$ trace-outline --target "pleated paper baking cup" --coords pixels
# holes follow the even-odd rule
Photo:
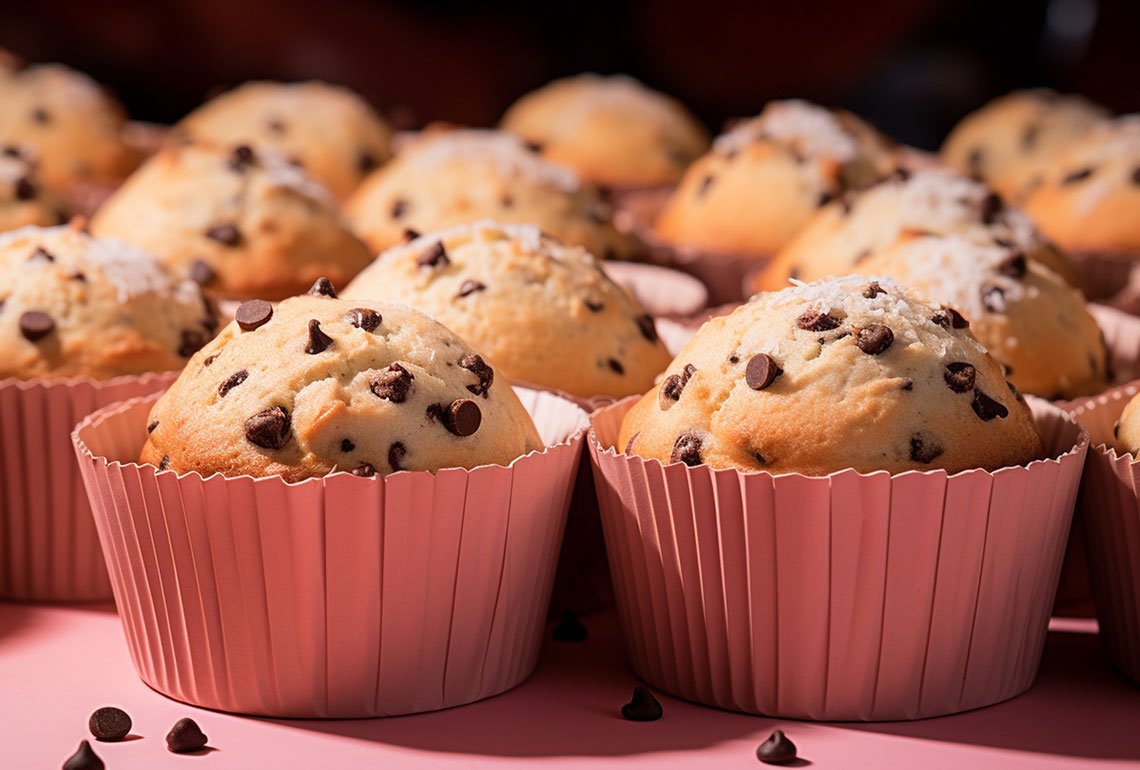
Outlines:
[[[683,317],[697,314],[708,305],[708,290],[700,280],[686,273],[662,266],[640,263],[613,261],[605,261],[603,265],[604,270],[614,281],[628,290],[653,317]]]
[[[1083,424],[1090,434],[1092,443],[1078,502],[1078,517],[1082,523],[1086,540],[1089,570],[1102,642],[1111,663],[1134,682],[1140,683],[1140,465],[1131,454],[1120,454],[1112,447],[1114,426],[1127,404],[1140,390],[1140,382],[1133,382],[1087,401],[1073,411],[1073,416]]]
[[[1090,302],[1088,308],[1104,334],[1107,349],[1116,381],[1122,384],[1140,378],[1140,318],[1112,307]]]
[[[685,318],[661,318],[656,321],[657,332],[670,354],[676,356],[692,338],[700,327],[707,321],[714,317],[727,315],[734,311],[742,303],[737,302],[717,306]]]
[[[1107,300],[1119,294],[1127,287],[1140,255],[1128,252],[1078,251],[1068,251],[1067,255],[1074,264],[1080,276],[1087,297],[1092,300]]]
[[[579,461],[586,416],[576,405],[543,392],[518,392],[548,446],[503,466],[401,473],[366,479],[342,473],[291,484],[279,478],[181,475],[132,462],[144,442],[146,417],[156,398],[136,399],[96,412],[77,427],[73,438],[109,568],[132,660],[143,682],[171,698],[205,708],[273,717],[370,717],[430,711],[472,702],[513,688],[530,674],[537,660],[569,496]]]
[[[73,427],[88,414],[111,403],[163,390],[174,380],[175,373],[126,376],[102,382],[87,378],[19,380],[0,380],[0,599],[39,601],[85,601],[110,599],[111,588],[83,483],[75,463],[70,434]]]
[[[636,674],[660,689],[697,702],[750,713],[818,720],[905,720],[948,714],[996,703],[1027,690],[1037,673],[1089,436],[1059,409],[1033,398],[1030,403],[1051,458],[997,471],[878,473],[839,472],[823,478],[689,467],[615,453],[613,448],[622,418],[637,399],[628,399],[592,415],[589,438],[606,541],[629,658]]]

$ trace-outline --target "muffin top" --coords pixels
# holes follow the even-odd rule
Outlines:
[[[1092,395],[1106,390],[1111,379],[1104,339],[1081,294],[1046,266],[1028,259],[1016,246],[1004,246],[954,235],[946,236],[922,236],[904,241],[860,263],[859,273],[871,276],[888,276],[926,300],[952,306],[969,320],[971,331],[1005,370],[1006,377],[1022,392],[1053,399]]]
[[[76,183],[106,183],[123,179],[139,162],[138,154],[122,141],[121,131],[126,120],[124,109],[112,96],[87,76],[61,65],[45,64],[7,72],[0,68],[0,146],[17,148],[22,156],[34,162],[40,182],[56,193],[63,193]]]
[[[644,392],[672,360],[655,331],[653,319],[635,299],[606,275],[600,263],[582,247],[566,245],[531,225],[502,225],[484,221],[426,235],[384,253],[346,288],[344,297],[407,303],[427,313],[470,342],[496,362],[503,377],[587,397],[602,395],[621,396]]]
[[[1026,190],[1036,182],[1053,163],[1056,155],[1098,122],[1108,117],[1107,110],[1079,96],[1059,94],[1046,88],[1016,91],[993,100],[961,120],[946,138],[941,150],[943,161],[963,173],[983,181],[1008,199],[1017,201]]]
[[[709,135],[692,114],[677,100],[648,88],[631,77],[583,74],[554,81],[520,98],[506,112],[501,123],[503,129],[521,135],[527,142],[537,145],[543,157],[573,168],[582,179],[599,185],[620,188],[644,187],[676,183],[690,163],[709,148]]]
[[[810,282],[830,275],[867,274],[860,263],[905,241],[919,236],[960,234],[981,243],[1013,246],[1032,260],[1043,263],[1074,284],[1079,280],[1071,263],[1034,226],[1032,220],[1022,212],[1003,203],[1002,199],[985,185],[949,169],[929,169],[910,173],[901,171],[865,191],[843,197],[824,206],[764,270],[755,284],[756,289],[777,290],[786,286],[790,277]]]
[[[706,322],[674,361],[661,385],[647,393],[624,418],[618,448],[646,458],[723,468],[820,475],[851,468],[860,472],[944,469],[951,473],[974,468],[994,469],[1041,458],[1042,446],[1028,406],[954,312],[921,303],[892,281],[849,277],[805,284],[758,296],[732,313]]]
[[[1138,252],[1140,246],[1140,114],[1120,117],[1097,125],[1057,157],[1042,182],[1026,196],[1023,206],[1046,234],[1064,248],[1073,251]]]
[[[1114,445],[1118,452],[1127,453],[1140,457],[1140,393],[1131,399],[1125,407],[1120,418],[1114,427]]]
[[[235,320],[193,358],[168,392],[155,404],[148,421],[149,435],[140,460],[183,473],[265,476],[280,475],[291,482],[344,470],[363,476],[407,470],[426,470],[508,463],[543,444],[530,417],[509,385],[495,376],[493,365],[447,328],[407,306],[337,299],[328,281],[320,281],[307,294],[272,305],[256,299],[239,306]]]
[[[724,253],[751,256],[768,256],[782,247],[820,206],[848,190],[864,188],[895,169],[896,159],[890,143],[870,126],[849,113],[829,110],[799,100],[770,102],[759,116],[742,122],[715,140],[712,150],[689,167],[675,192],[670,196],[654,227],[658,236],[670,243]]]
[[[85,375],[99,380],[123,375],[179,369],[217,331],[214,310],[195,283],[177,277],[148,254],[122,242],[89,236],[77,222],[74,226],[28,227],[0,235],[0,378],[68,377]]]
[[[324,188],[273,152],[243,145],[227,148],[197,144],[172,145],[153,157],[104,204],[92,221],[92,230],[96,235],[120,238],[150,251],[174,269],[222,295],[241,297],[264,296],[276,299],[303,291],[320,275],[344,283],[372,260],[371,253],[342,220],[336,202]]]
[[[361,97],[349,89],[317,81],[295,83],[249,82],[210,100],[185,117],[175,128],[175,132],[194,139],[227,146],[242,144],[270,148],[300,167],[340,198],[346,198],[362,179],[391,156],[391,129]]]
[[[17,147],[0,149],[0,232],[31,225],[45,226],[59,224],[61,218],[58,205],[53,196],[45,190],[36,177],[34,168],[28,160],[22,157]]]
[[[571,169],[545,160],[512,134],[489,130],[430,130],[364,182],[346,205],[358,232],[376,252],[405,241],[405,231],[429,232],[488,218],[507,223],[533,224],[566,242],[578,245],[606,259],[630,255],[634,244],[613,227],[608,210],[592,187],[583,184]]]

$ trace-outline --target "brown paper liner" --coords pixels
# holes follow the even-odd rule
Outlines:
[[[1135,304],[1137,297],[1135,292],[1128,292],[1130,280],[1140,259],[1140,254],[1128,252],[1086,251],[1067,251],[1066,253],[1075,266],[1084,284],[1086,296],[1091,300],[1098,300],[1117,305],[1122,304],[1126,305]]]
[[[73,435],[133,661],[142,681],[169,697],[206,708],[277,717],[368,717],[428,711],[464,704],[505,691],[529,676],[537,660],[569,496],[579,460],[586,416],[576,405],[542,392],[519,391],[549,447],[502,466],[401,473],[366,479],[342,473],[289,485],[279,477],[264,478],[181,475],[133,462],[145,438],[145,420],[155,398],[135,399],[101,410],[80,423]]]
[[[701,281],[686,273],[657,265],[616,261],[603,262],[603,269],[615,282],[627,289],[653,317],[686,317],[701,312],[708,304],[708,290]]]
[[[1102,642],[1110,662],[1131,680],[1140,684],[1140,465],[1131,454],[1119,454],[1112,444],[1114,426],[1127,404],[1140,390],[1140,380],[1120,387],[1085,402],[1073,410],[1073,416],[1085,426],[1091,437],[1091,447],[1078,501],[1078,519],[1082,522],[1088,553],[1089,569]]]
[[[70,431],[82,418],[99,408],[121,400],[165,390],[177,373],[119,377],[105,382],[87,378],[19,380],[0,380],[0,598],[39,601],[82,601],[110,599],[111,588],[90,509],[70,440]]]
[[[1015,696],[1030,687],[1038,667],[1089,436],[1055,406],[1029,399],[1051,458],[993,472],[868,474],[846,471],[823,477],[689,467],[617,454],[612,448],[623,416],[637,399],[628,399],[594,413],[588,437],[627,650],[636,674],[656,687],[690,700],[723,708],[782,717],[821,720],[897,720],[930,717],[984,706]]]

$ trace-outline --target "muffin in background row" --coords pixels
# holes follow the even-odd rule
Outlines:
[[[588,73],[553,81],[523,96],[508,109],[501,120],[502,129],[517,134],[533,145],[544,158],[570,167],[586,182],[609,188],[639,188],[670,184],[679,180],[688,165],[709,148],[708,132],[681,103],[626,76],[604,76]]]
[[[507,378],[565,392],[579,397],[622,396],[644,392],[671,359],[657,335],[652,317],[623,289],[606,276],[603,265],[582,247],[565,244],[531,225],[505,225],[485,221],[427,234],[385,252],[344,290],[345,298],[406,303],[431,315],[494,360]]]
[[[46,226],[60,224],[62,215],[58,201],[45,189],[36,176],[33,165],[21,155],[19,147],[0,148],[0,232],[12,230],[26,226]]]
[[[90,223],[93,234],[122,239],[151,252],[170,267],[222,296],[279,299],[305,291],[318,277],[326,276],[341,285],[371,261],[371,253],[342,220],[336,200],[320,185],[273,151],[242,145],[225,146],[192,143],[171,145],[152,158],[105,203]]]

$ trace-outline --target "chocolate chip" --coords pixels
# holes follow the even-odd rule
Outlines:
[[[863,249],[855,255],[854,260],[854,264],[858,265],[869,257],[870,257],[872,253],[870,249]]]
[[[675,402],[679,400],[686,385],[696,370],[692,364],[686,364],[681,373],[671,375],[664,380],[661,387],[659,399],[662,409],[667,409]]]
[[[523,144],[528,150],[534,153],[541,153],[543,149],[543,144],[538,142],[532,141],[528,141]]]
[[[271,118],[266,121],[266,126],[269,131],[276,134],[283,134],[286,130],[286,126],[284,122],[276,118]]]
[[[378,397],[394,403],[404,403],[411,388],[414,376],[398,363],[393,363],[373,381],[370,386],[371,391]]]
[[[586,628],[580,621],[575,613],[568,611],[563,613],[562,618],[553,630],[553,637],[556,641],[565,642],[580,642],[585,641],[588,637],[588,633]]]
[[[344,320],[355,327],[371,332],[378,328],[382,321],[382,317],[380,313],[374,310],[366,308],[354,308],[344,315]]]
[[[421,268],[427,267],[434,268],[446,267],[450,262],[444,246],[442,242],[436,241],[423,252],[417,259],[417,265]]]
[[[493,369],[486,363],[482,357],[476,354],[469,354],[459,360],[458,365],[462,368],[471,372],[477,377],[479,383],[467,385],[467,390],[476,395],[480,395],[486,398],[494,379]]]
[[[969,327],[969,323],[956,309],[947,306],[943,306],[931,319],[932,322],[948,330],[953,329],[963,329]]]
[[[983,223],[988,225],[993,224],[997,217],[1004,210],[1004,204],[1000,196],[995,193],[991,192],[983,198],[980,207],[980,218]]]
[[[313,355],[321,353],[327,350],[333,343],[333,339],[326,334],[321,330],[319,321],[315,319],[310,319],[308,323],[308,339],[304,351],[307,354]]]
[[[228,159],[227,164],[231,170],[242,172],[255,163],[255,156],[252,148],[247,145],[239,145],[233,149]]]
[[[890,328],[879,324],[872,324],[858,330],[856,337],[856,345],[865,353],[872,355],[877,355],[887,350],[893,344],[894,336]]]
[[[357,157],[357,167],[360,174],[365,175],[376,169],[379,165],[379,161],[375,155],[368,151],[360,151]]]
[[[289,441],[291,437],[291,419],[289,414],[283,407],[275,406],[257,413],[248,418],[244,425],[246,438],[251,443],[261,448],[278,450],[284,447]]]
[[[169,455],[164,454],[160,460],[157,467],[159,471],[169,470],[170,464],[170,460]]]
[[[159,426],[159,421],[155,420],[148,424],[147,429],[148,434],[153,432]]]
[[[465,280],[461,285],[455,298],[462,298],[481,291],[485,290],[486,286],[480,282],[472,280]]]
[[[93,712],[89,719],[89,730],[97,740],[109,742],[120,741],[129,734],[132,726],[132,721],[129,715],[121,709],[109,706],[100,708]]]
[[[27,311],[19,318],[19,326],[21,334],[30,342],[38,342],[53,332],[55,328],[55,324],[51,317],[42,311]]]
[[[1076,170],[1064,176],[1061,180],[1061,185],[1066,186],[1078,183],[1089,178],[1094,173],[1094,169],[1088,167]]]
[[[0,151],[0,155],[13,158],[21,158],[22,154],[20,149],[18,146],[10,145],[5,145]]]
[[[37,107],[32,112],[31,118],[38,124],[45,125],[51,122],[51,115],[47,110],[41,107]]]
[[[1001,313],[1006,310],[1005,291],[1000,287],[992,285],[982,287],[981,296],[983,306],[989,311],[995,313]]]
[[[374,467],[370,464],[364,463],[350,471],[352,475],[360,477],[370,477],[374,476],[376,472]]]
[[[751,453],[752,456],[757,465],[762,466],[768,465],[769,461],[761,452],[753,450]]]
[[[272,318],[273,308],[271,304],[263,300],[251,300],[241,304],[236,310],[235,319],[242,331],[253,331],[267,323]]]
[[[869,284],[862,293],[862,296],[867,299],[873,299],[880,294],[885,294],[885,291],[877,281]]]
[[[428,416],[441,422],[448,431],[457,436],[463,437],[472,435],[477,431],[481,423],[481,411],[475,402],[467,399],[457,399],[449,406],[445,407],[439,404],[433,404],[427,409]]]
[[[658,342],[658,335],[655,326],[654,318],[647,314],[636,316],[635,321],[643,337],[652,344]]]
[[[821,207],[825,206],[835,199],[836,196],[832,193],[828,191],[822,191],[817,198],[817,207]],[[798,156],[796,160],[801,160]]]
[[[1016,253],[1004,259],[996,268],[998,273],[1005,276],[1016,279],[1021,279],[1026,275],[1028,268],[1027,260],[1024,254]]]
[[[912,379],[908,378],[903,378],[900,384],[900,389],[906,391],[913,391],[914,383]]]
[[[184,358],[189,358],[206,344],[207,340],[205,336],[201,332],[194,330],[181,330],[180,345],[178,351],[178,355]]]
[[[936,441],[928,437],[921,434],[915,434],[910,441],[910,460],[925,464],[929,464],[944,452],[943,447]]]
[[[617,359],[609,358],[606,363],[609,369],[616,374],[623,377],[625,373],[623,365]]]
[[[967,160],[968,174],[976,179],[980,179],[983,175],[982,168],[984,160],[984,151],[980,148],[974,148],[968,153]]]
[[[670,456],[670,463],[681,462],[690,467],[701,464],[701,450],[704,442],[700,436],[692,432],[681,433],[675,441]]]
[[[1010,391],[1014,396],[1016,401],[1023,402],[1024,400],[1022,395],[1015,385],[1012,382],[1008,381],[1006,383]]]
[[[248,378],[249,374],[247,369],[242,369],[233,373],[224,381],[219,386],[218,391],[219,397],[225,397],[230,390],[244,382]]]
[[[763,352],[752,357],[746,366],[745,375],[746,384],[753,390],[763,390],[770,386],[783,372],[772,357]]]
[[[389,448],[387,457],[389,465],[393,472],[402,470],[401,464],[406,454],[406,446],[401,442],[393,442]]]
[[[629,721],[642,722],[655,721],[661,718],[663,714],[662,705],[648,689],[642,686],[636,686],[633,691],[631,699],[628,703],[622,706],[620,711],[623,718]]]
[[[337,298],[337,294],[335,288],[330,280],[326,277],[319,277],[306,293],[310,296],[320,296],[332,298]]]
[[[403,234],[405,240],[409,242],[413,241],[419,238],[421,235],[419,232],[411,228],[405,228]]]
[[[101,759],[96,755],[87,740],[80,741],[80,743],[76,752],[70,757],[65,762],[62,766],[62,770],[105,770],[105,765]]]
[[[216,272],[208,263],[200,259],[198,259],[191,263],[188,272],[190,279],[200,286],[206,286],[214,281],[217,276]]]
[[[1140,185],[1140,166],[1133,168],[1130,177],[1132,184],[1136,185]]]
[[[622,453],[626,455],[631,455],[633,451],[634,446],[637,440],[640,435],[640,431],[637,431],[631,436],[626,445]]]
[[[1037,124],[1028,124],[1025,128],[1022,134],[1020,142],[1022,151],[1030,151],[1035,146],[1041,127]]]
[[[976,377],[976,370],[973,365],[963,362],[954,362],[947,365],[944,374],[944,380],[951,390],[957,393],[966,393],[974,388]]]
[[[21,177],[15,181],[14,192],[16,200],[23,201],[33,200],[37,194],[37,188],[33,182],[26,177]]]
[[[514,198],[508,194],[501,197],[500,202],[501,207],[506,208],[512,208],[514,205]]]
[[[811,311],[807,311],[797,317],[796,322],[797,327],[805,331],[820,332],[831,330],[839,327],[839,320],[829,314],[822,313]]]
[[[703,197],[714,182],[714,177],[711,175],[706,175],[700,183],[695,193],[695,197],[699,198]]]
[[[988,396],[980,391],[975,390],[973,400],[971,405],[976,415],[984,421],[988,421],[994,419],[995,417],[1004,418],[1008,416],[1008,411],[1006,407],[999,402]]]
[[[43,261],[51,263],[55,262],[55,256],[42,247],[37,247],[31,254],[28,259],[28,261]]]
[[[768,764],[782,764],[791,762],[797,758],[797,749],[794,743],[780,730],[776,730],[756,749],[756,756],[762,762]]]
[[[592,312],[597,313],[602,311],[604,307],[604,303],[589,299],[584,299],[583,304]]]
[[[355,443],[346,437],[345,439],[342,439],[340,446],[340,452],[346,453],[354,451],[356,447]]]
[[[187,753],[202,750],[206,745],[208,740],[195,721],[189,718],[182,718],[176,722],[166,737],[167,748],[174,753]]]
[[[235,225],[227,223],[212,226],[206,230],[205,235],[210,239],[229,247],[233,247],[239,244],[241,240],[241,233]]]
[[[408,207],[408,202],[402,199],[396,199],[392,204],[390,212],[391,218],[396,219],[402,218],[406,212]]]
[[[213,354],[206,358],[203,362],[203,366],[206,367],[212,365],[217,358],[219,354]]]

